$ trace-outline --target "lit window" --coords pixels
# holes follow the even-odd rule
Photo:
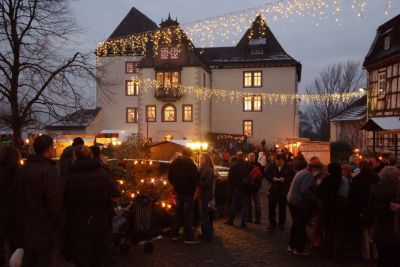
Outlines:
[[[170,50],[170,55],[171,59],[178,59],[179,51],[180,50],[176,47],[172,47]]]
[[[174,88],[178,87],[179,83],[179,73],[177,72],[173,72],[172,77],[172,85]]]
[[[157,85],[158,88],[163,87],[163,74],[162,72],[158,72],[156,75]]]
[[[154,105],[149,105],[147,106],[146,107],[146,121],[149,122],[156,122],[156,106]]]
[[[243,79],[244,79],[243,83],[244,87],[262,87],[262,72],[260,71],[245,71],[244,74]]]
[[[253,87],[261,87],[262,85],[262,72],[258,71],[259,72],[253,72]]]
[[[243,110],[246,111],[262,111],[262,97],[260,96],[244,96],[243,101],[244,101],[243,106]]]
[[[126,81],[126,95],[129,96],[137,96],[139,91],[139,80],[137,79],[133,80],[130,80]]]
[[[244,111],[252,111],[252,96],[244,96]]]
[[[160,54],[161,59],[168,59],[169,57],[169,53],[168,48],[161,48],[161,54],[160,52],[161,56]]]
[[[127,74],[138,73],[139,69],[138,68],[138,63],[134,62],[126,62],[125,65],[125,70]]]
[[[254,96],[253,99],[253,111],[262,111],[262,97],[260,96]]]
[[[244,72],[244,87],[252,87],[252,72]]]
[[[243,134],[247,136],[253,136],[253,121],[251,120],[244,120],[243,123]]]
[[[176,120],[176,108],[172,104],[168,104],[164,106],[162,110],[162,121],[169,122],[175,122]]]
[[[387,50],[390,48],[390,38],[388,35],[386,38],[385,36],[384,43],[384,49]]]
[[[137,108],[126,108],[126,122],[129,123],[136,123],[137,121]]]
[[[165,74],[164,72],[164,87],[169,88],[171,88],[171,74],[170,72],[166,72]]]
[[[191,105],[183,105],[183,121],[186,122],[192,122],[193,120],[193,106]]]
[[[179,81],[180,75],[179,77],[179,72],[158,72],[156,73],[157,87],[159,88],[163,88],[161,87],[167,88],[171,88],[171,85],[175,88],[179,86]]]

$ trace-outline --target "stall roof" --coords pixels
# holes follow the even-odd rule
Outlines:
[[[98,107],[94,109],[81,109],[64,117],[58,121],[46,126],[46,130],[63,130],[82,129],[86,129],[90,124],[96,117],[102,108]]]
[[[355,121],[362,120],[364,119],[366,115],[367,105],[367,98],[365,94],[364,96],[359,99],[350,105],[342,111],[338,113],[335,117],[330,120],[331,122],[350,121]]]
[[[361,130],[372,131],[383,131],[396,132],[400,132],[400,118],[399,116],[395,116],[393,117],[378,117],[370,118],[361,128]]]
[[[150,146],[157,146],[162,144],[171,143],[179,145],[183,147],[187,147],[186,146],[188,142],[188,140],[170,140],[168,141],[163,141],[151,144]]]

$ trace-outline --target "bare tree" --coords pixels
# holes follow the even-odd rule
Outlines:
[[[345,63],[332,64],[325,68],[314,81],[314,84],[306,89],[306,94],[320,94],[327,95],[337,93],[341,94],[344,93],[355,92],[361,87],[365,86],[366,82],[366,75],[360,63],[349,61]],[[316,99],[307,104],[302,105],[302,113],[305,118],[313,127],[318,137],[318,139],[328,141],[330,136],[330,119],[356,100],[351,98],[347,101],[341,99],[333,101],[331,97],[327,99]]]
[[[318,139],[317,135],[314,130],[314,128],[310,121],[308,119],[310,118],[307,118],[301,110],[299,113],[299,137],[304,138],[309,138],[310,140],[314,140]]]
[[[84,54],[79,52],[73,52],[72,36],[80,32],[71,13],[68,0],[0,0],[0,104],[1,108],[0,117],[0,122],[13,129],[13,144],[21,149],[22,143],[21,134],[25,127],[44,114],[51,118],[57,118],[89,104],[89,97],[86,89],[89,83],[94,79],[101,84],[95,73],[95,66],[89,62],[91,53]]]

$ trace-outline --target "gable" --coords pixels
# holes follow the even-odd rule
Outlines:
[[[125,36],[140,33],[147,31],[152,31],[158,28],[157,24],[141,12],[134,7],[132,8],[109,37],[108,39],[111,39]]]

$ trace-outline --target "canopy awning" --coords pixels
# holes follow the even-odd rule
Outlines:
[[[370,118],[361,128],[361,130],[372,131],[383,131],[387,133],[400,133],[400,117],[398,116],[394,116],[392,117],[378,117]]]

